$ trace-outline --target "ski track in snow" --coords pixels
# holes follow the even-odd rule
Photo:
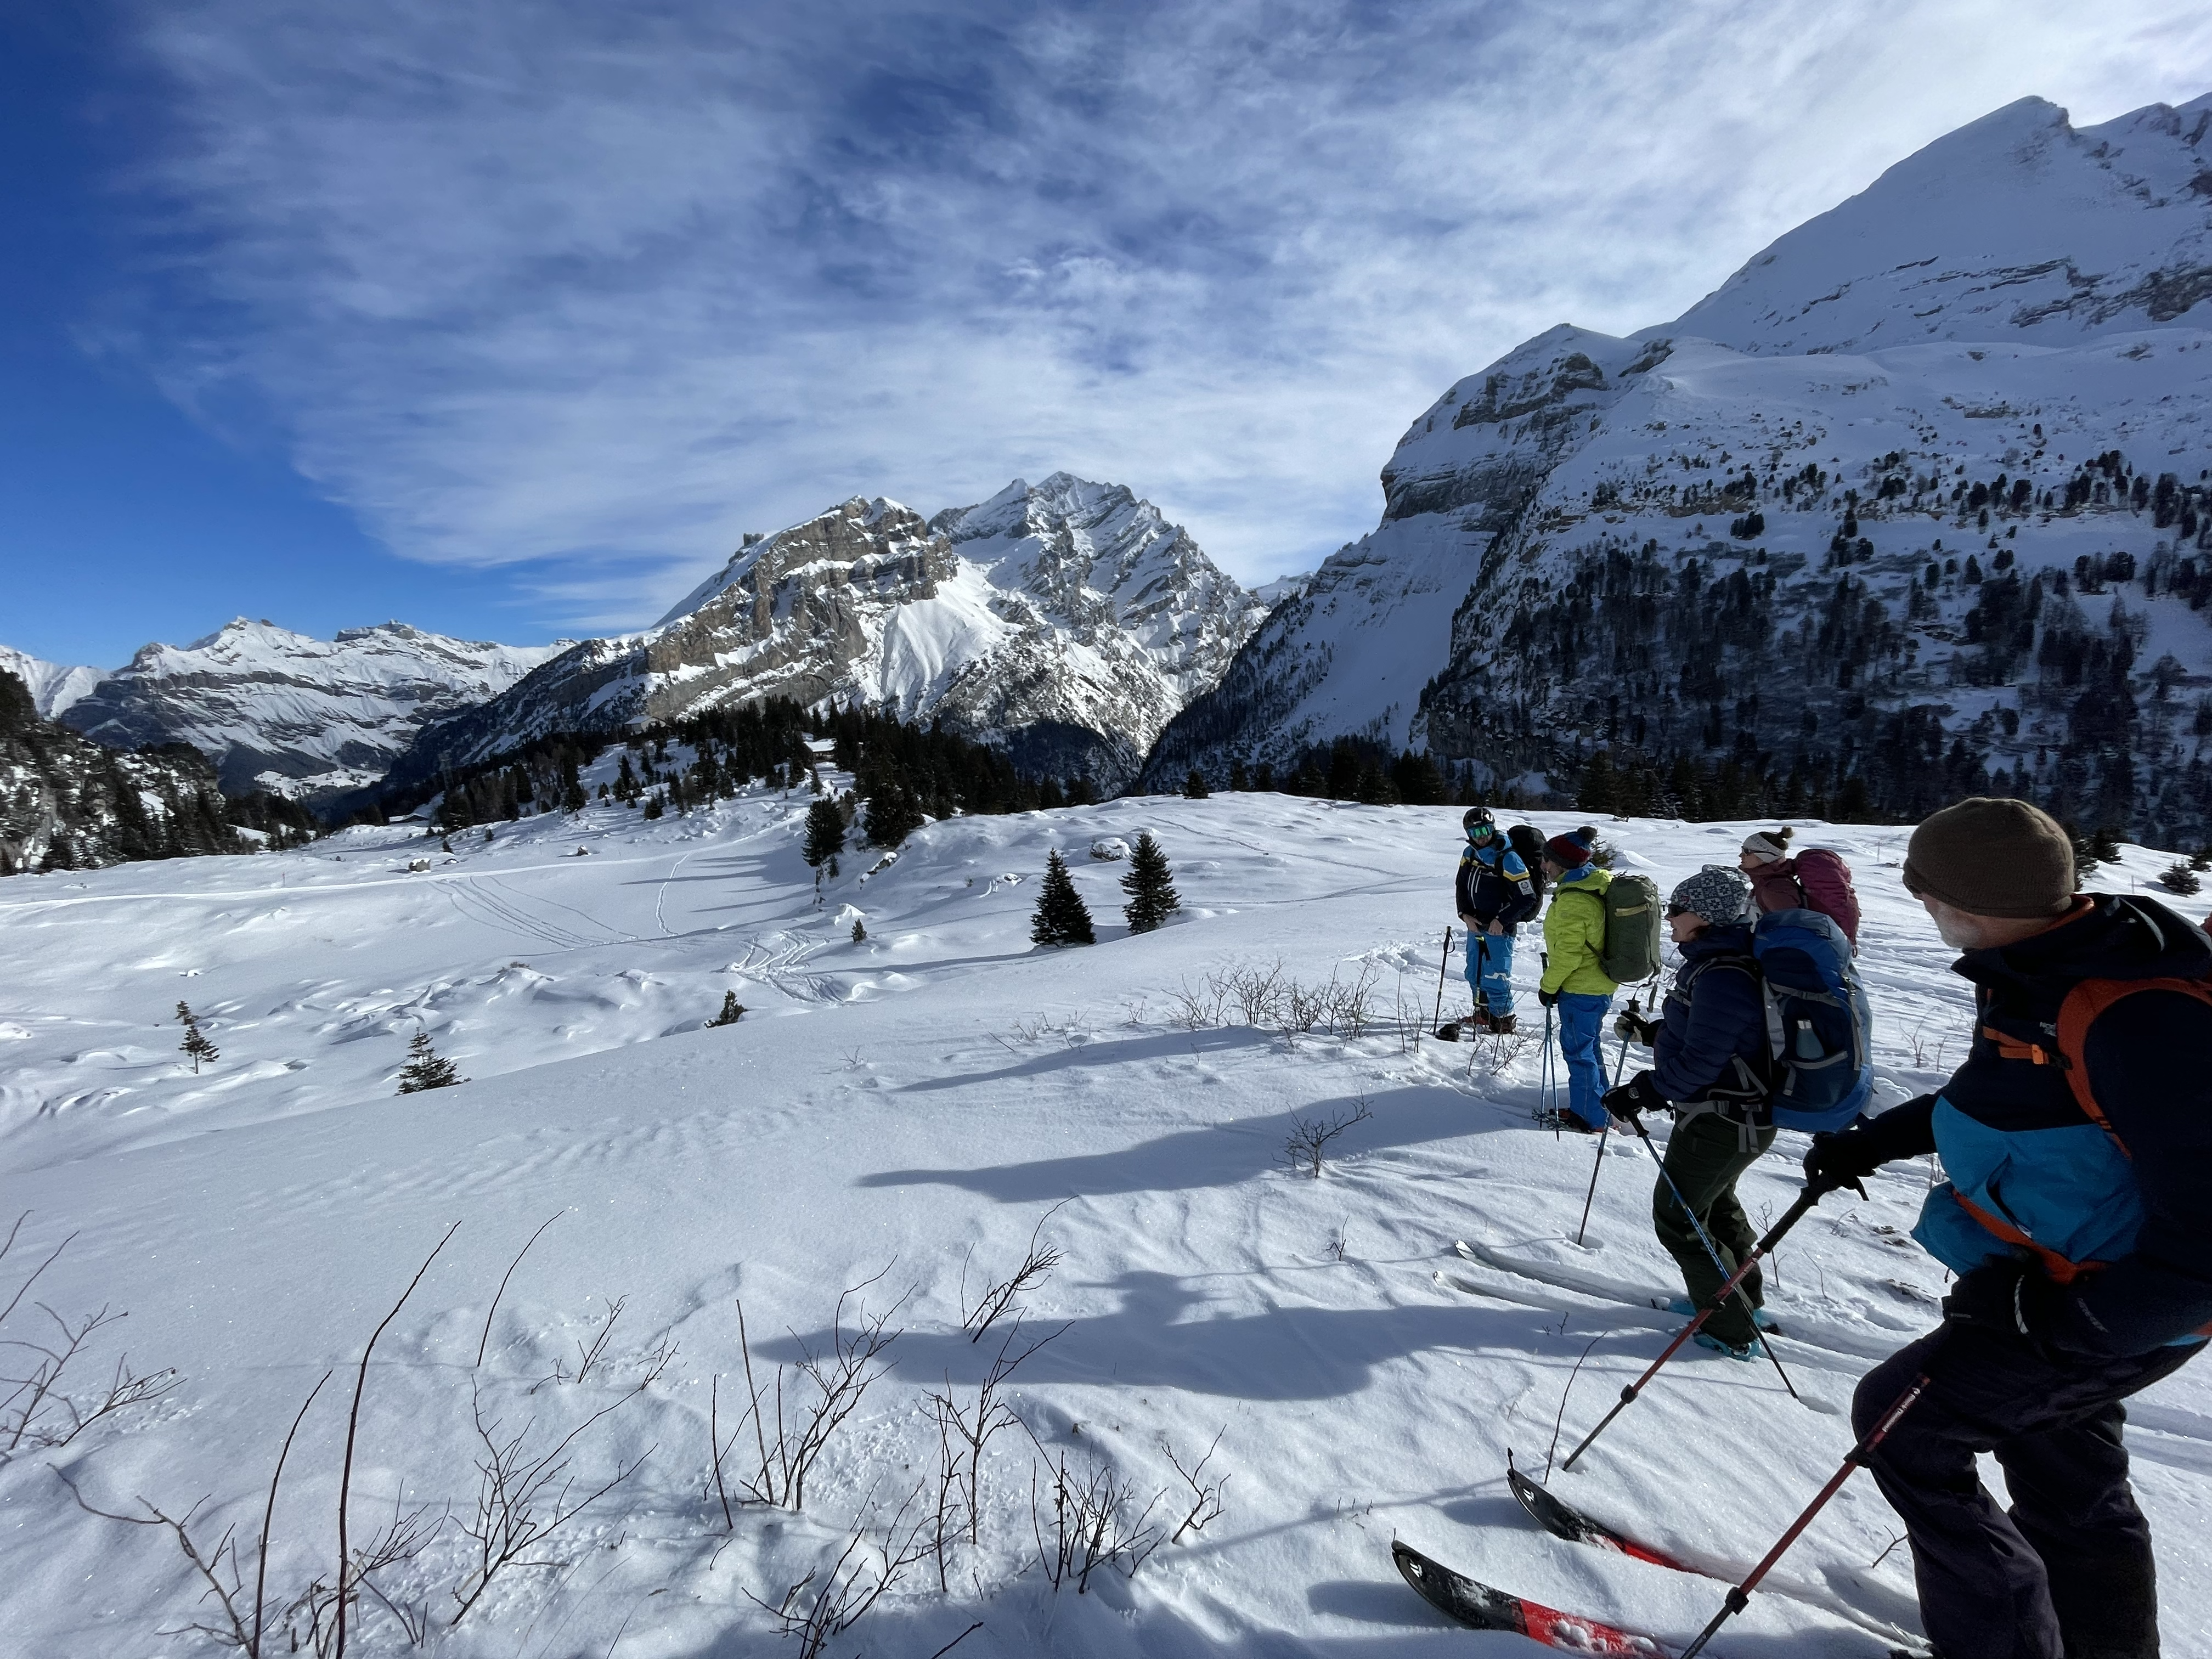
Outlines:
[[[799,851],[807,796],[757,793],[655,823],[611,806],[439,842],[395,828],[349,830],[307,850],[0,882],[0,1179],[26,1224],[0,1291],[74,1232],[35,1294],[62,1312],[128,1309],[88,1358],[180,1370],[176,1393],[69,1446],[0,1463],[0,1656],[148,1656],[197,1650],[157,1632],[207,1612],[172,1540],[84,1515],[48,1466],[111,1508],[139,1494],[252,1534],[283,1429],[325,1369],[346,1367],[441,1232],[463,1224],[375,1351],[356,1470],[355,1535],[393,1502],[474,1505],[467,1376],[500,1274],[549,1215],[493,1319],[483,1376],[499,1410],[566,1424],[633,1386],[664,1340],[677,1350],[662,1376],[582,1445],[580,1478],[650,1460],[550,1551],[562,1568],[515,1575],[432,1649],[448,1655],[750,1655],[790,1650],[757,1606],[830,1559],[872,1492],[879,1520],[936,1455],[923,1395],[974,1389],[997,1349],[962,1332],[963,1296],[1012,1270],[1039,1222],[1062,1263],[1024,1299],[1029,1332],[1061,1331],[1018,1373],[1009,1399],[1048,1453],[1110,1462],[1148,1497],[1219,1434],[1227,1514],[1143,1566],[1054,1596],[1033,1565],[1026,1435],[992,1443],[981,1544],[960,1550],[949,1599],[926,1572],[897,1588],[835,1650],[927,1656],[980,1620],[965,1656],[1533,1652],[1441,1625],[1392,1570],[1393,1534],[1488,1583],[1681,1643],[1720,1606],[1721,1584],[1549,1538],[1505,1490],[1505,1449],[1540,1473],[1556,1425],[1570,1445],[1662,1345],[1674,1319],[1642,1299],[1680,1290],[1649,1225],[1652,1171],[1640,1146],[1609,1146],[1584,1248],[1571,1243],[1595,1148],[1536,1131],[1538,1042],[1413,1043],[1397,1023],[1427,1024],[1459,836],[1456,809],[1367,808],[1268,795],[1162,798],[928,826],[886,866],[856,848],[819,903]],[[1705,1571],[1728,1577],[1753,1563],[1844,1455],[1850,1389],[1875,1359],[1933,1324],[1944,1274],[1906,1236],[1929,1179],[1924,1161],[1822,1205],[1779,1249],[1768,1286],[1800,1405],[1765,1368],[1680,1358],[1555,1489],[1582,1510]],[[888,1370],[832,1444],[799,1517],[741,1508],[732,1534],[706,1489],[709,1379],[726,1438],[742,1376],[734,1301],[743,1295],[757,1372],[823,1346],[841,1289],[873,1279],[868,1308],[899,1304]],[[1873,1656],[1917,1620],[1894,1517],[1863,1477],[1850,1484],[1712,1650],[1724,1659]],[[1929,925],[1897,884],[1898,830],[1808,824],[1800,840],[1844,848],[1862,889],[1883,1100],[1933,1088],[1963,1048],[1968,1000]],[[2212,1370],[2199,1362],[2130,1406],[2139,1497],[2157,1528],[2166,1652],[2212,1656]],[[1213,972],[1276,964],[1307,985],[1376,969],[1378,1024],[1358,1038],[1187,1024],[1177,1002]],[[343,1413],[326,1389],[287,1464],[270,1579],[293,1588],[327,1561]],[[1086,856],[1094,839],[1159,836],[1186,906],[1170,927],[1132,938],[1119,922],[1121,863]],[[1604,829],[1665,887],[1706,861],[1730,861],[1745,826],[1627,821]],[[1047,848],[1061,848],[1100,927],[1096,949],[1037,951],[1026,933]],[[1316,1182],[1283,1165],[1293,1123],[1364,1104]],[[1790,1202],[1803,1139],[1788,1134],[1741,1188],[1755,1224]],[[392,1082],[418,1028],[472,1081],[402,1099]],[[446,1604],[461,1553],[451,1526],[391,1590]],[[196,1078],[176,1050],[178,998],[202,1014],[222,1057]],[[2172,855],[2133,848],[2096,885],[2143,889]],[[623,1296],[600,1378],[558,1383]],[[390,1615],[369,1607],[359,1652],[404,1650]],[[737,1027],[702,1029],[730,989],[749,1009]],[[1468,1001],[1455,949],[1444,1012]],[[1548,835],[1580,817],[1528,814]]]

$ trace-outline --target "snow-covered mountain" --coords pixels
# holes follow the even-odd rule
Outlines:
[[[1208,560],[1188,535],[1125,488],[1054,474],[1034,488],[1018,479],[986,502],[923,517],[894,501],[853,498],[812,520],[748,543],[647,632],[574,646],[495,700],[427,731],[392,776],[402,782],[486,758],[530,738],[560,729],[609,731],[768,696],[872,706],[1006,746],[1025,770],[1087,773],[1109,788],[1128,781],[1170,718],[1218,680],[1266,609]]]
[[[1382,475],[1387,506],[1377,530],[1338,552],[1254,635],[1218,690],[1179,716],[1147,767],[1155,784],[1239,757],[1283,765],[1340,734],[1421,747],[1534,793],[1583,789],[1594,752],[1667,793],[1725,787],[1761,796],[1741,810],[1800,797],[1897,811],[1960,787],[2017,788],[2080,818],[2175,836],[2212,829],[2212,787],[2197,749],[2212,726],[2212,629],[2202,611],[2212,580],[2212,96],[2076,131],[2055,106],[2027,99],[1961,129],[1892,168],[1864,192],[1784,237],[1676,321],[1621,339],[1559,326],[1453,386],[1407,431]]]
[[[183,647],[152,644],[60,710],[65,724],[107,746],[129,750],[149,744],[187,742],[215,760],[225,790],[234,795],[262,788],[298,799],[325,797],[375,781],[427,723],[501,693],[567,645],[521,647],[451,639],[392,622],[343,631],[325,641],[268,623],[238,618],[216,633]]]
[[[104,672],[90,666],[61,665],[39,659],[9,647],[0,645],[0,672],[10,673],[25,684],[40,718],[53,719],[90,692]]]

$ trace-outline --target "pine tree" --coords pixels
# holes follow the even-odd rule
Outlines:
[[[1048,853],[1048,867],[1033,918],[1030,938],[1038,944],[1054,945],[1096,944],[1092,919],[1057,849]]]
[[[864,943],[867,937],[864,921],[856,918],[853,927],[851,939],[854,944]]]
[[[1199,769],[1194,767],[1189,771],[1183,785],[1182,793],[1188,799],[1200,799],[1207,798],[1210,792],[1204,775]]]
[[[398,1091],[402,1095],[453,1085],[468,1080],[460,1077],[453,1062],[436,1054],[427,1032],[419,1029],[409,1048],[409,1062],[400,1074]]]
[[[203,1062],[212,1063],[220,1058],[220,1052],[216,1045],[201,1031],[196,1017],[185,1003],[180,1000],[177,1006],[177,1018],[185,1028],[185,1036],[179,1046],[181,1051],[191,1059],[195,1075],[198,1074]]]
[[[1180,908],[1180,897],[1173,884],[1171,870],[1166,857],[1149,830],[1139,833],[1132,854],[1130,869],[1119,884],[1130,900],[1124,907],[1125,918],[1132,933],[1152,931]]]
[[[739,1003],[733,990],[726,993],[720,1012],[706,1023],[709,1029],[736,1024],[746,1011],[744,1006]]]
[[[872,844],[884,848],[896,847],[924,822],[921,808],[911,792],[900,784],[891,783],[880,786],[867,798],[867,838]]]
[[[815,799],[809,808],[805,823],[805,861],[817,870],[831,862],[845,846],[846,829],[843,817],[836,801],[827,796]]]

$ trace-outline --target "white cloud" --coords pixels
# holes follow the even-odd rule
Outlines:
[[[1298,0],[1073,9],[831,3],[652,11],[549,0],[459,8],[416,0],[350,11],[276,1],[149,9],[142,32],[194,140],[159,175],[202,253],[184,274],[197,302],[142,337],[154,368],[181,402],[212,411],[241,393],[276,413],[299,465],[402,554],[432,562],[514,564],[550,626],[620,626],[651,617],[749,530],[795,521],[851,493],[889,494],[930,511],[1060,467],[1131,483],[1247,578],[1306,565],[1375,521],[1378,471],[1401,428],[1449,382],[1558,320],[1620,332],[1675,315],[1770,240],[1941,133],[2022,94],[2049,95],[2086,123],[2212,86],[2212,27],[2196,3],[1729,4],[1350,8]]]

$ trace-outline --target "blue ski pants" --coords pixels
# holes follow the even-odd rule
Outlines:
[[[1492,1014],[1500,1016],[1513,1013],[1511,975],[1515,939],[1511,933],[1492,934],[1479,931],[1468,934],[1466,943],[1467,963],[1464,975],[1475,994],[1479,1006],[1486,1005]]]
[[[1607,1085],[1601,1052],[1603,1022],[1612,1000],[1610,995],[1562,992],[1558,998],[1561,1052],[1569,1077],[1571,1109],[1591,1127],[1602,1127],[1607,1116],[1601,1099]]]

